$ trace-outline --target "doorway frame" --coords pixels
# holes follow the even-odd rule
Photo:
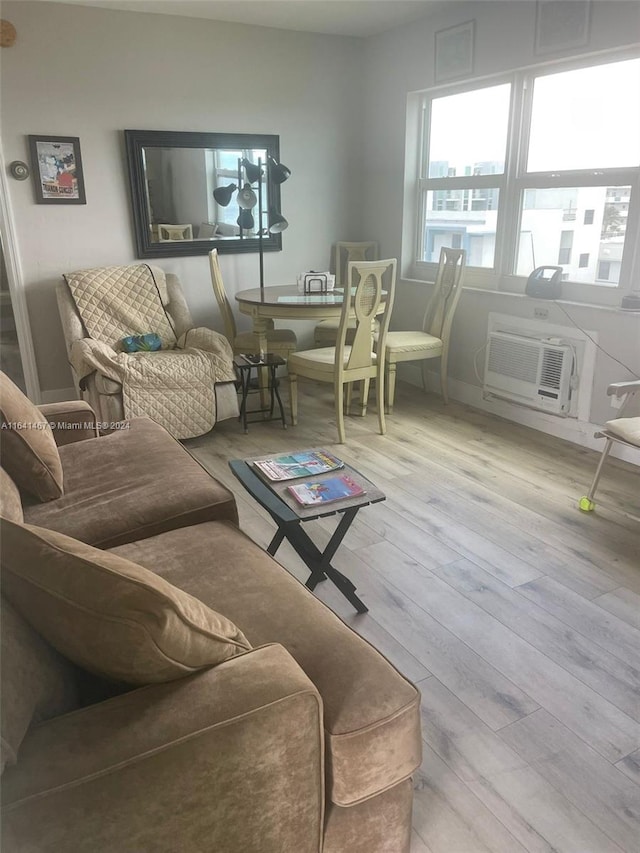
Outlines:
[[[0,233],[1,247],[4,257],[8,285],[15,323],[22,366],[28,397],[36,404],[41,403],[41,393],[25,295],[23,276],[19,258],[18,244],[13,213],[10,198],[2,144],[0,139]]]

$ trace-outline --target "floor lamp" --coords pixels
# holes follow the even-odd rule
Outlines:
[[[252,209],[258,205],[258,228],[259,270],[260,290],[264,291],[263,226],[263,164],[266,168],[267,188],[271,183],[280,184],[287,180],[291,173],[287,167],[268,156],[265,162],[259,157],[256,164],[251,163],[246,157],[238,160],[238,183],[216,188],[213,192],[213,197],[218,204],[225,207],[230,204],[234,192],[238,190],[236,199],[239,209],[239,214],[236,221],[240,229],[241,240],[246,230],[252,230],[255,225]],[[282,233],[288,226],[288,221],[270,204],[268,212],[267,229],[270,234]],[[251,186],[257,182],[257,195]],[[245,180],[241,176],[244,169]]]

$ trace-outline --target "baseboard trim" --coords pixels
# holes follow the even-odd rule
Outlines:
[[[603,447],[603,441],[594,437],[595,432],[603,425],[582,421],[578,421],[574,418],[562,418],[502,400],[488,400],[483,398],[482,388],[462,381],[449,378],[448,389],[450,399],[563,439],[592,450],[601,451]],[[421,368],[419,364],[409,363],[399,366],[398,375],[402,380],[422,388]],[[619,444],[614,444],[610,455],[640,467],[640,453]],[[427,382],[429,390],[435,393],[440,393],[440,383],[439,372],[427,371]]]

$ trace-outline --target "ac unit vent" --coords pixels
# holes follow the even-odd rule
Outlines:
[[[573,368],[573,350],[570,345],[493,330],[489,336],[485,365],[484,396],[495,396],[528,406],[563,415],[568,414],[570,409],[571,379]]]
[[[539,360],[539,347],[537,342],[528,345],[525,339],[492,336],[491,345],[489,349],[489,356],[488,369],[493,372],[524,381],[536,382]]]
[[[562,369],[565,358],[565,354],[563,350],[544,348],[543,353],[540,380],[541,384],[548,388],[559,389],[561,385]]]

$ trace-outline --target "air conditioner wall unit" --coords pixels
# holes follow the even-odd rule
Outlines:
[[[489,335],[485,361],[483,395],[496,397],[555,414],[568,415],[570,407],[571,379],[574,368],[574,351],[572,346],[557,339],[539,339],[494,330]]]

